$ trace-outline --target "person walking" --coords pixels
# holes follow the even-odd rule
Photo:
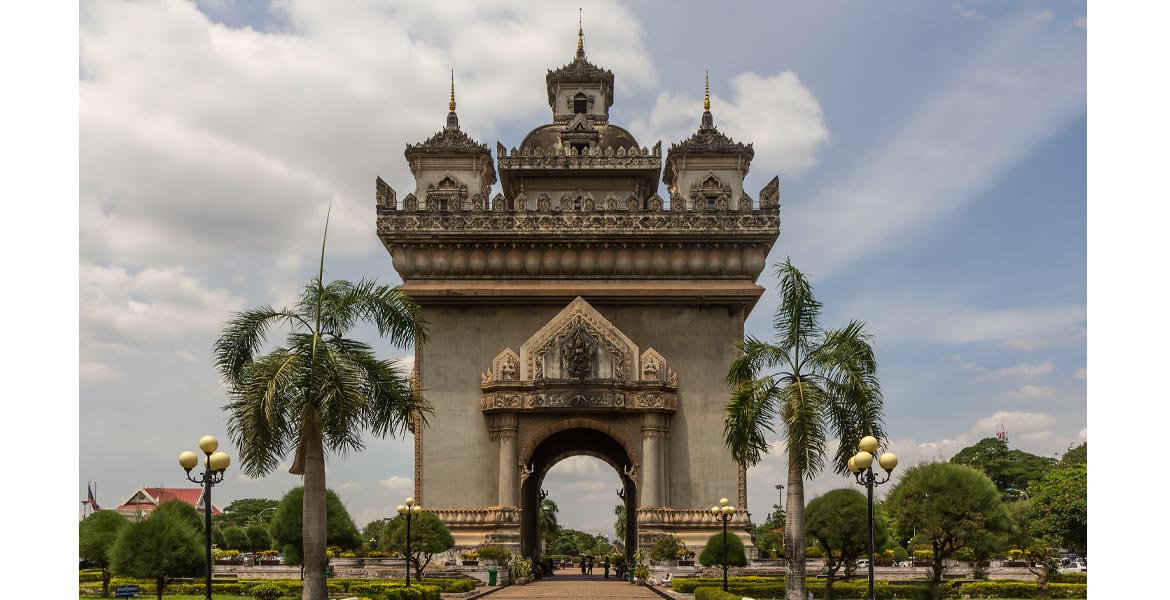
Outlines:
[[[586,558],[583,554],[580,560],[580,564],[581,574],[584,575],[586,574]]]
[[[594,559],[591,555],[588,560],[588,563],[587,574],[591,575],[593,567]]]
[[[609,558],[607,555],[603,560],[602,565],[604,572],[604,578],[609,579],[610,563]]]

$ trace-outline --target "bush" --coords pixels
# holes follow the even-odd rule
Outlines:
[[[250,595],[258,600],[278,600],[283,594],[283,589],[277,585],[269,583],[263,583],[253,586],[249,591]]]
[[[1087,584],[1087,573],[1077,573],[1061,574],[1058,573],[1049,575],[1049,583]]]
[[[679,538],[669,535],[659,539],[655,544],[650,555],[651,559],[657,561],[670,561],[678,559],[681,553],[685,554],[686,550],[685,544]]]
[[[496,545],[489,545],[478,548],[478,554],[481,559],[488,560],[493,560],[501,563],[508,560],[512,553],[506,548]]]
[[[1039,591],[1035,583],[1022,581],[987,581],[962,584],[959,589],[959,595],[974,598],[1039,598]],[[1080,584],[1056,583],[1050,585],[1050,597],[1056,599],[1066,599],[1087,598],[1087,585]]]
[[[705,587],[700,587],[695,590],[695,600],[741,600],[743,595],[723,591],[720,587]]]
[[[700,586],[722,586],[722,578],[700,577],[680,577],[672,579],[672,588],[675,592],[684,593],[693,593]],[[762,586],[778,585],[783,590],[785,579],[780,577],[738,576],[728,578],[729,587]],[[783,597],[783,591],[777,597]],[[758,597],[770,597],[762,594]]]
[[[103,578],[101,569],[88,569],[79,571],[79,582],[83,583],[90,582],[101,582]]]
[[[712,535],[707,541],[699,560],[703,566],[722,566],[724,558],[723,546],[725,537],[721,532]],[[743,543],[737,535],[729,534],[726,538],[727,548],[726,557],[728,566],[747,566],[747,561]]]

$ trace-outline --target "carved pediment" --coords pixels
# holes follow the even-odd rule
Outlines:
[[[593,379],[625,381],[637,379],[638,347],[582,298],[578,297],[524,344],[520,352],[523,378],[534,380],[560,380]],[[591,361],[587,371],[583,365],[586,360]]]
[[[482,375],[482,382],[486,384],[494,382],[514,381],[518,381],[520,377],[520,362],[519,355],[510,348],[506,348],[492,361],[492,367],[490,371]]]

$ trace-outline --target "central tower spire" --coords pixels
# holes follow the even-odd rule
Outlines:
[[[456,112],[456,105],[454,87],[453,70],[452,68],[451,73],[449,109],[446,126],[449,129],[456,129],[459,127],[458,118]]]
[[[701,119],[701,128],[709,128],[713,127],[713,117],[710,111],[709,82],[709,71],[705,71],[705,87],[704,110]]]
[[[583,35],[582,16],[581,11],[583,10],[579,8],[579,26],[577,46],[577,57],[584,58],[585,55],[583,47]]]

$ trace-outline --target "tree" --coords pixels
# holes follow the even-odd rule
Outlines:
[[[231,550],[237,550],[242,552],[249,551],[250,543],[247,533],[242,527],[229,527],[223,530],[223,534],[225,539],[225,548]]]
[[[386,520],[380,518],[370,522],[363,528],[361,533],[363,540],[370,543],[371,547],[376,547],[378,541],[381,537],[385,524]]]
[[[218,548],[226,548],[227,544],[222,528],[213,525],[212,532],[212,544]]]
[[[561,535],[557,537],[551,548],[551,554],[575,555],[581,552],[574,539],[570,536]]]
[[[341,455],[363,449],[362,432],[368,430],[379,437],[404,434],[412,417],[424,422],[430,408],[410,387],[407,374],[393,360],[379,360],[369,344],[345,337],[360,321],[372,324],[397,347],[410,347],[425,343],[426,337],[420,307],[396,288],[364,279],[356,284],[346,281],[324,282],[324,235],[318,274],[303,288],[300,299],[293,308],[275,309],[267,305],[232,315],[214,346],[215,363],[232,397],[227,405],[229,434],[239,450],[244,473],[255,478],[273,472],[287,453],[295,450],[290,472],[304,477],[303,537],[306,574],[302,590],[304,600],[325,600],[326,536],[325,451]],[[261,356],[270,327],[281,325],[289,327],[286,343]]]
[[[94,512],[79,523],[79,555],[97,563],[102,571],[102,597],[108,596],[108,589],[111,576],[110,572],[111,550],[119,534],[129,523],[124,517],[112,510]]]
[[[614,510],[614,514],[616,518],[614,527],[616,536],[619,540],[625,540],[626,536],[627,519],[626,510],[626,506],[624,503],[615,505]]]
[[[270,549],[272,545],[270,536],[267,530],[264,526],[257,524],[252,524],[247,527],[245,532],[248,540],[249,549],[253,552],[257,552]]]
[[[250,525],[265,523],[265,515],[270,517],[279,501],[263,498],[247,498],[233,501],[225,507],[223,513],[213,517],[213,522],[226,526],[233,526],[246,527]]]
[[[455,542],[447,526],[434,514],[426,511],[412,516],[410,526],[410,538],[411,554],[409,559],[414,568],[416,577],[421,579],[424,570],[431,560],[434,554],[445,552],[455,546]],[[405,516],[401,515],[386,522],[380,544],[381,549],[406,554],[406,533],[407,525]]]
[[[153,518],[161,514],[169,514],[189,524],[196,533],[200,535],[202,540],[206,516],[192,505],[186,502],[175,500],[164,502],[151,512],[149,517]]]
[[[154,510],[148,519],[122,529],[111,551],[113,572],[120,576],[150,579],[155,582],[157,599],[161,600],[165,589],[171,580],[177,577],[194,577],[200,575],[205,567],[204,547],[200,535],[178,511],[162,511],[162,507],[171,504],[186,504],[178,501],[166,502]]]
[[[1034,535],[1055,546],[1071,548],[1077,550],[1085,550],[1087,546],[1087,465],[1080,464],[1051,471],[1032,488],[1030,519]]]
[[[287,492],[280,502],[269,529],[273,545],[281,550],[286,564],[300,564],[307,578],[309,565],[304,559],[303,522],[304,488],[299,486]],[[339,497],[332,490],[326,489],[326,499],[327,545],[340,547],[351,550],[361,547],[362,541],[353,522]]]
[[[972,446],[962,449],[951,459],[950,463],[971,466],[984,472],[995,484],[998,490],[1009,499],[1019,499],[1021,495],[1007,490],[1027,490],[1032,482],[1039,479],[1056,464],[1054,459],[1038,456],[1019,450],[1009,449],[1006,442],[995,438],[984,438]]]
[[[1059,464],[1060,468],[1080,464],[1087,465],[1087,441],[1078,446],[1070,448],[1062,457]]]
[[[704,566],[724,566],[724,555],[723,551],[724,543],[724,534],[720,532],[710,536],[699,558],[700,563]],[[737,566],[742,567],[747,565],[747,561],[743,543],[733,532],[728,532],[726,536],[727,550],[726,556],[727,560],[727,566]]]
[[[726,381],[734,389],[725,413],[725,441],[739,465],[756,465],[770,449],[766,438],[776,420],[781,424],[788,461],[787,507],[784,547],[788,555],[789,573],[786,579],[786,598],[800,600],[806,599],[804,481],[822,471],[830,433],[840,440],[832,463],[835,473],[847,474],[847,462],[864,435],[884,436],[881,426],[882,399],[871,340],[861,322],[853,321],[840,329],[820,331],[818,321],[821,307],[804,275],[787,260],[776,268],[780,281],[780,301],[773,320],[774,344],[747,335],[740,347],[743,354],[732,363]]]
[[[651,560],[662,561],[673,561],[678,559],[680,550],[685,551],[687,546],[676,536],[668,535],[657,540],[650,554]]]
[[[963,548],[987,547],[996,543],[996,535],[1009,532],[1010,522],[1000,495],[993,482],[982,472],[969,466],[946,463],[928,463],[908,468],[888,495],[885,504],[885,510],[892,516],[897,534],[904,537],[911,537],[931,548],[933,560],[932,596],[936,600],[941,597],[939,588],[945,559],[953,557]]]
[[[539,532],[546,548],[550,545],[548,541],[556,539],[559,530],[558,517],[559,506],[553,500],[545,498],[541,500],[537,519]]]
[[[868,526],[868,502],[866,496],[852,489],[836,489],[814,499],[806,507],[807,535],[818,542],[829,560],[829,564],[825,596],[826,600],[832,598],[832,586],[839,568],[845,564],[847,577],[856,559],[868,554],[869,547]],[[874,520],[874,543],[876,548],[881,548],[887,541],[885,518],[875,511]]]

